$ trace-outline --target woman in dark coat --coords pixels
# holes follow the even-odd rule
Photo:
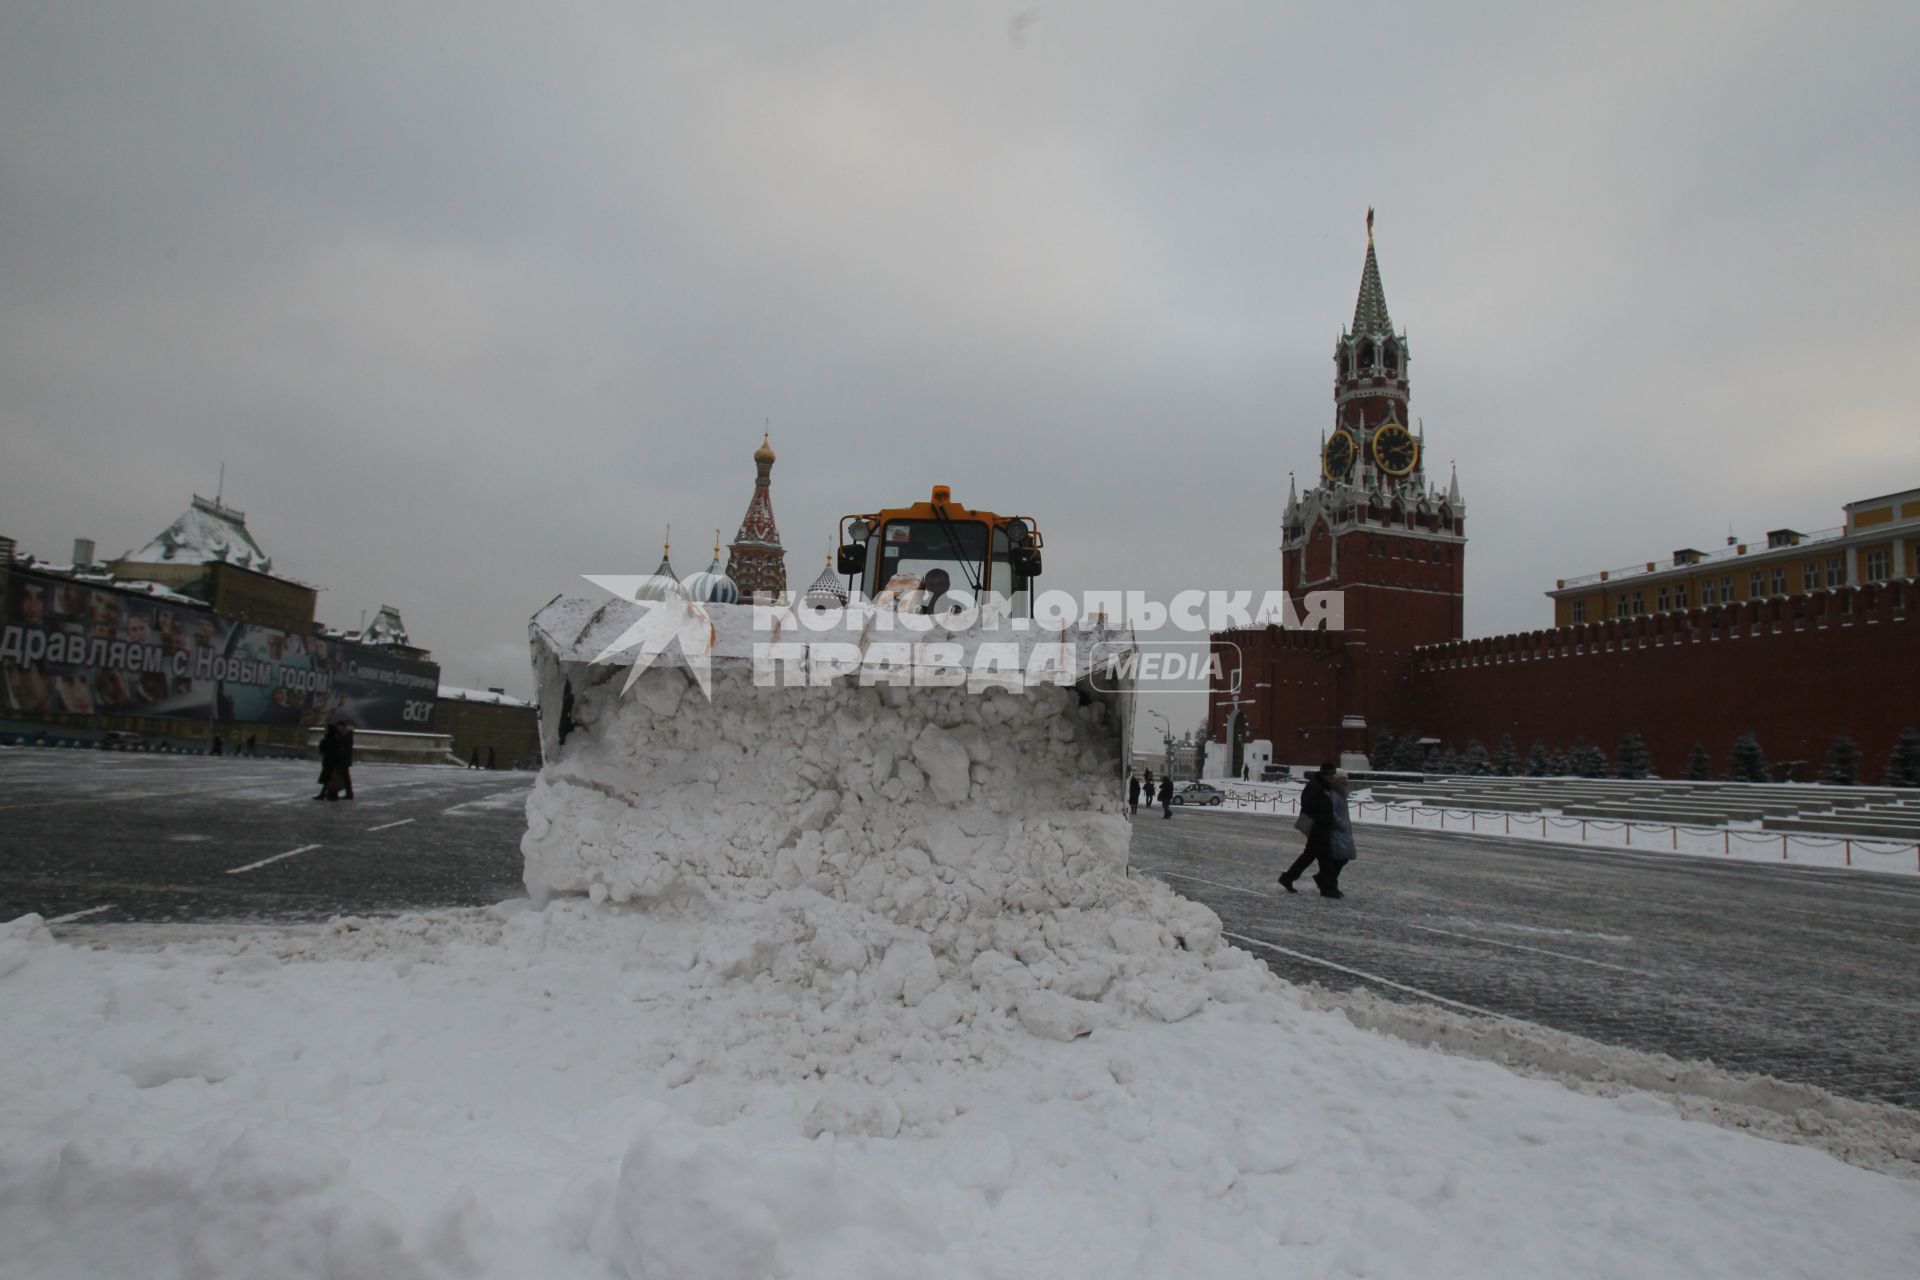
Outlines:
[[[319,781],[322,790],[313,798],[317,800],[337,800],[339,790],[341,735],[337,726],[328,724],[319,743],[321,766]]]
[[[1164,775],[1159,783],[1158,798],[1163,811],[1163,818],[1171,819],[1173,788],[1170,777]]]
[[[1332,797],[1332,780],[1339,766],[1326,761],[1306,783],[1300,799],[1300,812],[1310,820],[1311,826],[1304,849],[1288,869],[1279,876],[1279,884],[1289,893],[1297,893],[1294,884],[1309,865],[1318,862],[1319,866],[1313,879],[1324,897],[1342,898],[1337,884],[1338,866],[1333,857],[1334,809]]]
[[[351,772],[353,761],[354,740],[355,728],[349,723],[342,723],[339,727],[339,737],[337,777],[339,788],[344,791],[344,799],[354,800],[354,794]]]

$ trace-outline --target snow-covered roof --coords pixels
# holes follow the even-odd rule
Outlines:
[[[443,699],[488,703],[498,705],[520,707],[529,707],[533,704],[521,699],[493,690],[479,690],[442,684],[439,688],[438,695]]]
[[[179,592],[153,582],[120,578],[97,569],[77,569],[73,564],[41,561],[29,556],[18,562],[18,567],[49,575],[63,577],[92,586],[98,586],[200,608],[209,608],[208,602]]]
[[[272,562],[247,530],[243,512],[193,494],[189,510],[148,543],[122,558],[133,563],[201,564],[223,562],[264,573],[271,572]]]
[[[382,604],[372,620],[356,637],[360,643],[370,645],[394,645],[411,647],[411,643],[403,620],[397,608],[390,605]]]

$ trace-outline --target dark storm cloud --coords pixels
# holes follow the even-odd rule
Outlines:
[[[1376,204],[1386,294],[1412,341],[1413,400],[1438,474],[1456,457],[1469,511],[1469,633],[1539,625],[1553,579],[1768,527],[1836,524],[1841,501],[1920,481],[1920,436],[1904,418],[1916,266],[1915,16],[1910,6],[1121,6],[94,6],[45,4],[0,13],[0,522],[30,550],[57,555],[80,533],[117,552],[160,530],[227,462],[228,492],[286,571],[324,584],[323,617],[347,625],[384,600],[399,605],[455,683],[525,685],[524,616],[580,573],[649,569],[669,519],[681,572],[705,566],[715,525],[730,537],[745,506],[763,419],[780,454],[774,496],[796,585],[813,577],[835,516],[952,484],[961,500],[1040,514],[1056,587],[1270,586],[1287,472],[1309,476],[1331,408],[1329,355],[1358,283],[1364,208]]]

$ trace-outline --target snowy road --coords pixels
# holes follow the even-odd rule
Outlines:
[[[0,752],[0,920],[30,912],[87,925],[133,921],[296,920],[424,907],[485,904],[521,894],[519,844],[531,775],[425,766],[356,765],[356,801],[330,804],[312,801],[317,765],[306,762],[17,749]]]
[[[1301,840],[1286,824],[1256,816],[1178,811],[1172,822],[1141,814],[1133,843],[1133,865],[1216,909],[1228,930],[1286,978],[1511,1016],[1596,1040],[1821,1086],[1843,1096],[1920,1108],[1920,887],[1851,873],[1576,850],[1524,842],[1369,827],[1360,828],[1361,857],[1343,877],[1344,901],[1321,900],[1308,883],[1290,898],[1274,882]]]
[[[1135,831],[1133,863],[1218,911],[1231,934],[1286,978],[1511,1016],[1601,1041],[1819,1085],[1845,1096],[1920,1108],[1920,886],[1844,873],[1596,851],[1365,826],[1361,860],[1348,872],[1346,901],[1281,895],[1272,879],[1298,837],[1269,817],[1182,811],[1170,822],[1143,815]],[[363,764],[355,803],[316,804],[310,763],[16,750],[0,752],[0,920],[35,911],[68,929],[130,921],[315,920],[341,914],[484,904],[519,895],[525,775]]]

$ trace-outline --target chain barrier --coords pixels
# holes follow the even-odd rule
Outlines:
[[[1545,839],[1550,828],[1564,830],[1580,829],[1579,843],[1587,843],[1589,831],[1624,832],[1625,847],[1632,847],[1635,832],[1670,835],[1669,847],[1678,852],[1680,833],[1696,837],[1722,836],[1723,853],[1731,856],[1731,840],[1737,836],[1748,846],[1779,840],[1782,860],[1791,861],[1791,850],[1796,846],[1806,849],[1843,848],[1844,865],[1851,866],[1856,845],[1863,852],[1889,857],[1912,854],[1920,871],[1920,842],[1900,843],[1845,837],[1825,838],[1784,833],[1739,831],[1724,827],[1703,827],[1579,818],[1558,818],[1545,814],[1515,814],[1509,811],[1463,810],[1390,802],[1354,800],[1351,805],[1362,819],[1371,811],[1378,813],[1385,824],[1392,825],[1391,814],[1409,815],[1408,826],[1417,826],[1416,818],[1438,818],[1440,830],[1446,830],[1446,818],[1465,819],[1476,833],[1480,817],[1500,817],[1502,834],[1512,835],[1514,822],[1540,823],[1540,838]],[[1298,795],[1286,796],[1250,792],[1226,791],[1224,799],[1243,809],[1267,806],[1277,814],[1284,800],[1288,814],[1299,814]]]

